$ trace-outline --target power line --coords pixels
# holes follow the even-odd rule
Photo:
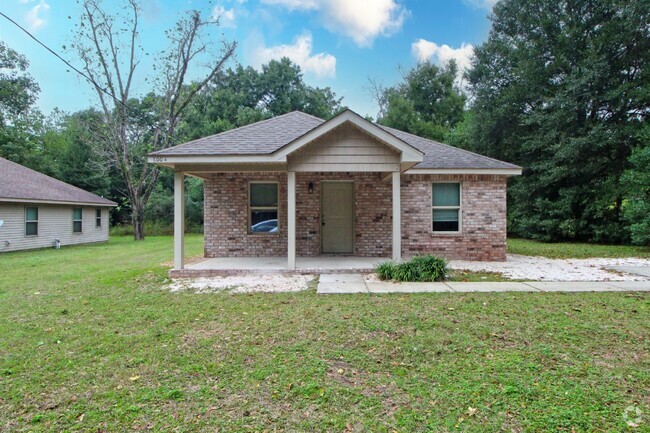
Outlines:
[[[120,100],[113,95],[87,75],[82,71],[78,69],[66,60],[56,52],[41,41],[26,29],[4,13],[0,11],[0,15],[6,19],[17,27],[25,33],[31,38],[64,63],[73,70],[83,77],[89,82],[104,93],[110,97],[116,102],[123,106],[130,111],[130,108]]]

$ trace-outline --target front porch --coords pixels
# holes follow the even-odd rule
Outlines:
[[[303,274],[338,273],[371,273],[377,265],[389,259],[388,257],[319,256],[315,257],[296,257],[294,269],[287,268],[287,257],[230,257],[208,258],[192,263],[186,264],[183,269],[172,269],[169,275],[173,278],[183,278],[206,277],[246,274],[258,274],[280,273]]]

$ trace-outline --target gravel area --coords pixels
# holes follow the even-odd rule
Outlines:
[[[317,276],[312,275],[292,275],[270,274],[266,275],[250,275],[185,279],[175,279],[167,288],[172,292],[187,290],[199,293],[203,293],[226,292],[231,293],[276,292],[294,292],[308,289],[310,284]]]
[[[480,272],[493,272],[500,273],[507,278],[522,280],[551,281],[648,281],[647,277],[618,271],[608,268],[614,266],[650,267],[650,260],[638,258],[601,258],[579,259],[550,259],[542,257],[537,257],[518,255],[508,255],[506,262],[449,261],[449,265],[453,269]]]

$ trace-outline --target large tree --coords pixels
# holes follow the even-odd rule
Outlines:
[[[466,98],[464,94],[455,83],[458,70],[455,62],[451,61],[442,67],[429,62],[423,62],[404,74],[403,81],[395,86],[384,88],[371,81],[373,95],[379,107],[378,123],[432,139],[443,140],[446,134],[463,119]]]
[[[41,161],[38,154],[41,146],[40,137],[44,119],[40,112],[34,107],[39,91],[39,86],[27,71],[29,63],[26,57],[0,41],[0,156],[36,169],[40,169]]]
[[[501,0],[495,5],[491,19],[492,27],[487,41],[476,48],[474,64],[469,77],[474,98],[470,145],[474,150],[524,166],[524,176],[514,179],[510,189],[510,231],[518,235],[544,240],[627,241],[629,233],[621,214],[626,190],[620,179],[633,148],[641,146],[639,129],[650,113],[650,85],[648,63],[650,56],[650,2],[646,0],[541,0],[533,2],[522,0]]]
[[[239,66],[220,72],[197,96],[183,119],[182,132],[183,139],[189,140],[221,132],[292,111],[299,110],[327,120],[342,110],[341,99],[328,87],[320,88],[310,86],[304,82],[300,67],[286,58],[278,60],[273,60],[262,66],[261,71],[248,67]]]
[[[221,70],[234,53],[236,43],[222,40],[217,36],[218,22],[204,20],[198,11],[188,12],[167,34],[170,44],[169,49],[160,55],[157,67],[160,73],[153,89],[156,93],[137,100],[132,90],[144,51],[140,44],[140,5],[138,0],[127,0],[118,6],[117,13],[111,14],[101,0],[83,0],[81,20],[73,48],[82,62],[85,73],[92,79],[100,104],[106,127],[103,134],[98,137],[103,144],[103,156],[107,163],[115,167],[122,176],[130,208],[135,240],[144,238],[143,224],[146,204],[156,184],[159,173],[158,167],[147,164],[146,153],[175,144],[176,131],[182,115],[194,98]],[[188,74],[191,70],[196,74],[203,72],[202,77],[188,84]]]

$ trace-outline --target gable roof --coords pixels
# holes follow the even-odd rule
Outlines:
[[[41,203],[102,206],[117,206],[114,202],[31,169],[0,157],[0,202]]]
[[[218,134],[202,138],[155,152],[150,154],[150,162],[159,162],[159,158],[190,157],[199,157],[242,156],[241,162],[245,162],[247,157],[273,155],[287,156],[283,149],[291,148],[294,143],[302,145],[318,137],[321,130],[325,133],[330,129],[325,128],[326,124],[339,125],[345,121],[356,122],[378,139],[385,142],[390,141],[389,145],[400,146],[402,151],[408,147],[413,149],[411,161],[416,164],[411,169],[418,170],[452,169],[469,170],[522,170],[519,166],[501,161],[392,128],[370,122],[348,109],[327,121],[302,112],[296,111]],[[382,134],[377,131],[387,133],[382,137],[376,137]],[[422,156],[417,159],[415,152]]]

